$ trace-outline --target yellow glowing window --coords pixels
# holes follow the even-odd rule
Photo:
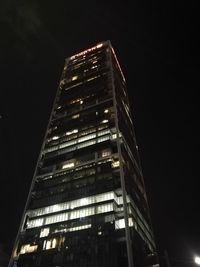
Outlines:
[[[75,164],[74,162],[70,162],[65,164],[62,166],[62,169],[67,169],[72,168],[76,165]]]
[[[115,168],[119,167],[119,161],[116,161],[112,162],[112,167]]]
[[[27,245],[24,245],[21,247],[20,254],[24,254],[29,253],[36,251],[38,246],[36,245],[32,245],[32,246],[29,244],[25,244]]]
[[[76,114],[72,116],[72,119],[75,119],[80,117],[80,114]]]
[[[78,76],[73,76],[71,80],[74,81],[78,79]]]
[[[46,248],[47,250],[50,249],[55,248],[57,244],[57,240],[54,238],[55,239],[47,240],[46,244]]]

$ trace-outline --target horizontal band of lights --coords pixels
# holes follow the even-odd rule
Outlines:
[[[73,211],[60,213],[55,215],[48,216],[36,219],[28,220],[27,224],[27,228],[32,228],[39,227],[45,225],[52,224],[65,221],[82,218],[98,214],[105,213],[109,212],[114,211],[114,207],[113,202],[112,203],[108,203],[95,206],[78,209]]]
[[[73,209],[93,204],[111,200],[115,200],[118,205],[121,205],[122,203],[122,198],[121,196],[117,196],[113,191],[109,191],[111,192],[108,192],[91,196],[66,202],[61,203],[44,207],[28,211],[27,214],[29,218],[38,217],[36,216],[41,216],[57,212],[65,210]]]
[[[107,135],[110,134],[110,130],[104,130],[97,133],[98,134],[94,133],[90,134],[76,139],[61,143],[61,144],[54,146],[51,147],[44,150],[44,153],[48,153],[51,152],[68,147],[75,145],[76,145],[77,149],[82,147],[83,145],[84,147],[85,141],[86,141],[102,136],[101,138],[97,138],[95,141],[94,139],[92,144],[93,144],[101,142],[105,140],[111,139],[115,139],[115,135],[111,136],[111,137]],[[107,136],[104,136],[105,135]]]
[[[103,142],[108,140],[112,140],[112,137],[108,135],[104,136],[100,138],[95,139],[87,142],[85,142],[71,146],[68,148],[62,148],[61,150],[61,148],[55,151],[56,152],[59,154],[61,154],[74,151],[78,149],[84,148],[89,146]]]
[[[85,55],[90,52],[94,51],[102,47],[104,45],[101,43],[97,45],[81,52],[74,55],[69,58],[72,60],[78,57]]]

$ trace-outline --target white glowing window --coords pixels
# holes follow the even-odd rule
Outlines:
[[[78,76],[74,76],[70,79],[73,81],[78,79]]]
[[[89,198],[82,198],[84,199],[80,199],[80,205],[83,206],[88,204],[89,202]]]
[[[66,142],[60,145],[59,148],[62,148],[70,146],[75,144],[78,142],[75,140],[67,142]]]
[[[103,123],[107,123],[109,121],[106,119],[101,122]]]
[[[109,111],[110,110],[106,109],[105,108],[104,113],[108,113]]]
[[[110,137],[108,136],[104,136],[100,138],[99,137],[97,141],[98,143],[103,142],[110,139]]]
[[[96,141],[94,140],[92,141],[91,141],[79,144],[77,147],[78,149],[92,145],[96,143]]]
[[[98,136],[99,136],[110,133],[110,131],[111,130],[108,129],[98,132]]]
[[[78,129],[74,129],[65,133],[66,135],[70,135],[74,133],[77,133],[78,131]]]
[[[71,231],[69,232],[73,231],[77,231],[86,229],[91,228],[91,224],[87,224],[89,225],[84,225],[70,228],[68,228],[68,231]]]
[[[92,134],[85,136],[78,139],[78,142],[81,142],[92,139],[96,137],[96,134]]]
[[[40,237],[45,237],[49,235],[49,233],[50,229],[48,228],[43,228],[42,230],[41,228]]]
[[[119,219],[121,220],[116,220],[115,223],[115,229],[120,229],[125,228],[125,220],[123,219]]]
[[[29,244],[25,244],[27,245],[24,245],[21,247],[20,254],[24,254],[33,252],[37,250],[38,246],[39,245],[32,245],[32,246]]]
[[[52,140],[56,140],[59,139],[59,136],[54,136],[53,135]]]
[[[102,202],[110,200],[116,200],[117,196],[115,195],[113,191],[109,192],[108,192],[83,198],[70,201],[37,209],[28,212],[27,214],[28,214],[30,218],[34,216],[39,216],[47,214],[76,208],[80,208],[84,206]],[[94,207],[90,207],[88,208],[87,208],[76,210],[69,212],[63,212],[59,214],[47,216],[44,223],[43,222],[44,219],[42,218],[30,220],[28,224],[28,228],[31,228],[39,226],[39,222],[45,225],[46,225],[59,222],[82,217],[89,216],[95,214],[94,211]],[[103,209],[101,204],[101,208],[99,208],[98,213],[105,212],[109,211],[105,208]],[[41,235],[43,235],[48,232],[48,228],[43,228],[46,229],[43,233],[41,231]]]
[[[123,219],[118,219],[120,220],[116,220],[115,223],[115,229],[120,229],[125,228],[125,220]],[[133,219],[131,218],[130,217],[128,221],[129,225],[129,226],[133,226]]]
[[[98,215],[100,213],[104,213],[108,212],[113,211],[113,204],[112,203],[109,203],[105,204],[97,206],[97,207],[96,211]]]
[[[41,226],[43,225],[44,219],[43,218],[39,218],[39,219],[32,220],[28,222],[28,228],[31,228]]]
[[[117,138],[117,134],[112,134],[112,138],[113,140]]]
[[[80,104],[83,104],[83,100],[80,100]]]
[[[53,215],[46,218],[45,224],[49,224],[56,223],[62,221],[68,220],[68,213],[64,213],[57,215]]]

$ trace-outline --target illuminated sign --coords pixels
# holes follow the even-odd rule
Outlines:
[[[93,47],[83,51],[70,57],[71,61],[72,60],[80,56],[82,56],[88,53],[96,50],[97,49],[101,48],[103,45],[102,43],[99,44]]]

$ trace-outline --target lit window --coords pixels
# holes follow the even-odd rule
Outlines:
[[[119,165],[119,160],[117,161],[112,162],[112,167],[115,168],[119,167],[120,163]]]
[[[95,47],[100,48],[104,45],[101,43],[99,44]]]
[[[89,141],[84,143],[80,143],[77,147],[77,149],[78,149],[89,146],[97,143],[96,142],[94,139],[93,141]]]
[[[69,169],[74,167],[75,166],[75,162],[67,162],[69,163],[65,163],[62,167],[62,169]]]
[[[110,110],[106,109],[105,108],[104,113],[108,113],[109,111]]]
[[[115,229],[120,229],[125,228],[125,220],[123,219],[118,219],[120,220],[116,220],[115,223]],[[129,218],[129,226],[133,226],[133,219],[131,218]]]
[[[48,228],[43,228],[42,230],[41,228],[40,237],[44,237],[48,236],[49,232],[50,229]]]
[[[76,114],[72,116],[72,119],[75,119],[80,117],[80,114]]]
[[[56,247],[57,246],[57,242],[56,238],[54,238],[49,240],[48,240],[44,243],[46,243],[45,249],[48,249],[46,250],[51,249],[52,249]]]
[[[110,139],[111,138],[107,135],[99,138],[98,139],[97,141],[98,143],[103,142]]]
[[[58,106],[57,109],[60,109],[61,107],[62,106]]]
[[[32,217],[44,215],[60,211],[64,211],[62,213],[50,215],[45,218],[45,225],[56,223],[63,221],[66,221],[70,219],[74,219],[93,215],[95,214],[95,207],[84,207],[84,206],[98,203],[103,202],[110,200],[115,200],[118,205],[118,201],[119,202],[117,197],[114,193],[113,191],[95,195],[84,198],[74,200],[67,202],[62,203],[41,208],[33,210],[28,213],[29,217]],[[108,212],[113,210],[113,207],[112,203],[107,203],[102,205],[96,206],[96,212],[99,213],[103,213]],[[48,236],[49,232],[49,228],[43,228],[40,233],[40,237]],[[28,224],[28,228],[34,228],[38,219],[33,219],[31,220],[32,224]],[[78,209],[71,211],[75,208],[80,208]],[[64,210],[68,210],[71,209],[71,210],[67,212]]]
[[[28,222],[28,228],[32,228],[36,227],[41,226],[43,225],[44,219],[43,218],[39,218],[39,219],[32,220]]]
[[[78,76],[73,76],[71,80],[73,81],[78,79]]]
[[[74,133],[77,133],[78,131],[78,129],[73,129],[75,130],[72,130],[68,132],[66,132],[66,135],[70,135]]]
[[[54,136],[53,135],[52,140],[56,140],[59,139],[59,136]]]
[[[82,206],[87,205],[89,201],[88,202],[88,198],[84,198],[80,200],[80,205]]]
[[[80,104],[83,104],[83,100],[80,100]]]
[[[112,138],[113,140],[117,138],[117,134],[112,134]]]
[[[110,133],[110,130],[108,129],[104,130],[98,132],[98,136],[100,136]]]
[[[78,143],[88,140],[92,139],[96,137],[96,136],[95,132],[94,134],[92,134],[82,137],[78,139]]]
[[[70,100],[70,104],[72,104],[80,102],[81,99],[79,98],[77,99],[75,99],[71,101]]]
[[[62,144],[60,144],[59,148],[62,148],[76,144],[78,142],[75,140],[71,140],[73,141],[66,142]]]
[[[110,155],[111,155],[111,150],[109,149],[105,149],[107,150],[103,150],[101,154],[102,157],[106,157]]]
[[[106,119],[101,122],[103,123],[107,123],[109,121]]]
[[[24,245],[21,247],[20,254],[24,254],[33,252],[37,250],[38,245],[33,245],[27,244],[25,245]]]
[[[92,69],[98,68],[98,65],[95,65],[90,68]]]

